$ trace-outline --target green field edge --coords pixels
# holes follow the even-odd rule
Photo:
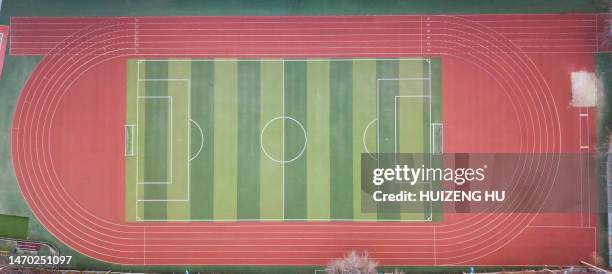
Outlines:
[[[0,214],[0,238],[8,238],[23,239],[27,239],[28,233],[29,218],[27,217],[11,215]]]

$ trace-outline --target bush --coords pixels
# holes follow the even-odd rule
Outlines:
[[[377,262],[369,258],[368,252],[363,252],[361,255],[354,251],[351,251],[347,256],[342,259],[338,259],[330,262],[327,266],[326,273],[331,274],[348,274],[371,273],[376,273]]]

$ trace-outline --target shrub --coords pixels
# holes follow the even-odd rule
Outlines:
[[[369,258],[368,253],[364,251],[362,254],[359,254],[355,251],[351,251],[348,255],[343,258],[332,261],[328,264],[326,269],[326,273],[331,274],[348,274],[371,273],[376,273],[377,262]]]

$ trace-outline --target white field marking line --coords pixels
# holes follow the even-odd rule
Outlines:
[[[362,139],[362,143],[366,152],[371,157],[375,160],[377,160],[377,158],[371,155],[373,154],[369,151],[369,150],[366,144],[366,135],[369,129],[373,123],[377,122],[377,117],[367,124],[364,130]]]
[[[580,173],[581,190],[580,191],[582,194],[582,187],[586,188],[586,214],[587,226],[591,227],[591,219],[590,215],[591,211],[591,182],[588,170],[587,172],[583,172],[585,166],[582,161],[586,161],[586,167],[591,166],[589,165],[590,157],[583,157],[583,152],[588,153],[591,147],[589,120],[589,109],[585,107],[579,109],[579,123],[581,128],[579,132],[580,132]],[[582,128],[583,120],[585,120],[584,122],[586,130],[586,140],[582,140]],[[580,206],[583,207],[583,203],[581,200]],[[581,214],[583,214],[585,210],[581,210]],[[586,143],[583,145],[583,141]],[[586,180],[586,186],[584,181]],[[583,198],[581,195],[581,199]]]
[[[141,221],[142,219],[139,214],[138,193],[138,179],[139,175],[138,158],[136,164],[136,175],[135,194],[134,198],[135,208],[135,221]],[[136,70],[136,79],[140,79],[140,67],[142,62],[138,59],[136,62],[137,69]],[[136,154],[139,155],[139,131],[136,127]],[[139,104],[137,99],[136,102],[136,124],[138,124],[139,118]],[[136,81],[136,97],[140,96],[140,81]],[[136,156],[139,157],[141,156]]]
[[[262,47],[258,46],[246,47],[241,46],[237,47],[221,46],[198,46],[197,44],[191,47],[181,47],[182,50],[219,50],[228,49],[251,50],[255,50],[264,49],[273,51],[289,49],[297,50],[298,49],[311,49],[311,47],[301,46],[276,46]],[[319,49],[393,49],[397,50],[408,49],[418,49],[420,46],[318,46]],[[594,43],[585,44],[581,43],[579,44],[544,45],[519,45],[518,48],[557,48],[580,47],[586,47],[593,48],[592,51],[597,52]],[[137,49],[153,50],[172,50],[177,48],[175,47],[143,47]],[[54,48],[42,47],[21,47],[17,50],[51,50]],[[450,46],[456,48],[468,48],[471,46],[456,45],[458,46]],[[431,39],[430,42],[451,42],[444,40],[439,40]],[[140,44],[153,44],[151,43],[144,42]],[[81,49],[76,47],[70,49]],[[240,42],[244,44],[249,42]],[[127,48],[130,49],[136,49],[138,48]]]
[[[201,50],[206,49],[224,49],[228,46],[210,46],[202,43],[211,43],[216,42],[211,40],[204,41],[190,40],[183,40],[181,41],[161,41],[157,42],[151,41],[146,41],[140,42],[138,48],[134,48],[130,47],[125,49],[145,49],[149,50],[160,49],[164,50],[177,48],[168,45],[177,44],[180,42],[187,44],[191,47],[181,47],[181,49],[197,49]],[[550,41],[554,41],[565,44],[553,45],[536,45],[524,44],[517,46],[521,48],[551,48],[576,47],[580,46],[589,47],[596,47],[595,39],[589,38],[580,39],[578,38],[550,38],[545,40]],[[363,48],[370,49],[418,49],[420,46],[399,46],[395,45],[379,46],[327,46],[321,45],[317,48],[324,49],[359,49]],[[275,46],[261,46],[239,47],[241,49],[307,49],[310,47],[298,46],[292,46],[288,45],[283,47]],[[21,51],[28,50],[51,50],[54,48],[41,46],[35,47],[15,46],[15,48]],[[306,43],[330,43],[327,41],[310,41],[280,40],[275,43],[281,43],[288,42],[305,44]],[[460,40],[442,39],[430,38],[428,42],[463,42]],[[244,44],[251,44],[258,41],[242,40],[244,41],[234,41],[234,46],[238,46]],[[343,41],[335,41],[339,43],[348,43],[352,44],[359,43],[365,43],[368,41],[354,40],[345,40]],[[540,41],[540,39],[515,39],[515,42],[524,42]],[[387,43],[400,42],[400,40],[381,40],[380,43]],[[465,48],[469,46],[458,45],[449,47],[458,48]],[[24,43],[31,44],[36,42],[14,42],[14,44]],[[227,41],[220,40],[216,43],[226,43]],[[566,41],[580,41],[576,43],[570,43]],[[79,49],[83,48],[72,47],[71,50]],[[54,54],[50,53],[47,55],[62,55],[60,54]],[[157,44],[168,44],[163,46]],[[108,46],[107,49],[114,49]],[[271,43],[274,41],[267,41]],[[22,54],[27,55],[27,53]]]
[[[153,33],[157,31],[189,31],[196,35],[217,35],[215,34],[199,34],[200,32],[219,31],[240,31],[253,32],[265,30],[285,31],[308,30],[351,30],[355,31],[364,30],[418,30],[422,28],[415,26],[392,26],[384,25],[380,27],[327,27],[305,28],[294,27],[286,28],[276,28],[272,27],[258,28],[209,28],[205,29],[183,28],[151,28],[143,29],[141,30]],[[551,25],[549,26],[489,26],[487,28],[504,30],[505,29],[545,29],[558,29],[562,30],[571,29],[592,29],[594,32],[597,28],[597,24],[593,24],[591,25],[582,25],[560,26]],[[56,28],[44,29],[17,29],[12,32],[18,37],[31,37],[31,32],[42,31],[77,31],[81,29],[67,28]],[[368,35],[371,33],[359,33],[364,35]],[[63,35],[55,35],[59,37],[63,37]],[[393,35],[395,33],[388,33],[389,35]],[[185,36],[192,35],[192,34],[186,34]],[[152,36],[156,34],[148,34]],[[419,21],[414,22],[419,24]],[[432,22],[439,22],[437,21],[429,21]],[[239,33],[234,35],[240,35]]]
[[[337,55],[337,53],[324,53],[314,54],[308,53],[287,55],[287,54],[268,53],[262,54],[238,53],[187,53],[165,54],[142,53],[138,56],[156,56],[154,57],[165,56],[173,57],[180,56],[188,56],[196,58],[208,58],[213,57],[226,58],[224,57],[231,58],[238,56],[256,57],[261,55],[270,56],[275,56],[291,58],[297,58],[307,56],[313,56],[317,57],[326,56],[332,57]],[[597,53],[596,51],[588,50],[582,51],[523,51],[523,53],[552,54],[584,54]],[[344,54],[349,54],[357,56],[368,56],[381,54],[382,55],[391,55],[399,53],[396,52],[344,52]],[[78,56],[83,55],[100,56],[96,54],[56,54],[50,53],[45,56]],[[448,53],[440,51],[429,51],[426,53],[433,55],[453,55]],[[41,56],[37,53],[23,53],[19,56]],[[503,54],[515,53],[515,51],[499,51],[496,53],[505,53]],[[439,46],[435,48],[449,49],[451,47],[445,47]],[[123,57],[122,55],[116,54],[111,54],[118,57]],[[400,53],[401,54],[412,54],[408,52]],[[474,52],[479,54],[483,52]],[[470,52],[463,52],[464,54]]]
[[[243,24],[247,25],[254,24],[298,24],[310,21],[294,21],[290,22],[282,21],[223,21],[207,22],[203,21],[195,22],[174,22],[170,21],[162,22],[144,22],[140,21],[138,25],[190,25],[221,24]],[[320,22],[323,23],[332,25],[341,24],[377,24],[400,23],[418,23],[418,21],[408,20],[397,20],[395,21],[374,22],[370,21],[330,21]],[[89,22],[76,22],[72,23],[66,22],[17,22],[10,25],[90,25],[95,23]],[[592,20],[566,20],[564,21],[588,22],[592,22]],[[56,27],[42,30],[57,30]],[[554,21],[563,21],[563,19],[558,19]],[[182,31],[189,28],[181,28]],[[156,30],[154,29],[145,29],[148,30]],[[137,19],[141,19],[138,16]],[[550,19],[545,21],[551,21]],[[25,29],[20,31],[26,31]]]
[[[428,78],[424,78],[416,77],[414,78],[377,78],[376,85],[376,112],[377,116],[376,120],[378,121],[379,117],[379,100],[380,94],[379,96],[380,90],[379,92],[380,81],[398,81],[403,80],[410,81],[415,80],[413,81],[418,81],[431,80]],[[379,140],[378,136],[380,136],[380,132],[378,122],[377,124],[377,152],[378,154],[380,150],[379,147]],[[396,59],[387,59],[390,60],[398,60]],[[420,61],[427,60],[425,59],[421,59]]]
[[[545,22],[558,21],[592,21],[592,19],[586,19],[589,13],[579,13],[569,16],[582,16],[574,19],[559,19],[555,18],[547,19],[500,19],[478,20],[478,16],[483,15],[490,15],[508,17],[513,17],[518,16],[523,17],[527,16],[536,18],[545,17],[558,16],[558,14],[542,13],[525,14],[523,13],[505,13],[501,15],[494,13],[482,13],[477,15],[466,15],[454,16],[459,18],[466,19],[477,22],[536,22],[541,21]],[[13,22],[14,19],[30,19],[37,20],[41,17],[33,16],[20,16],[11,18],[11,24],[64,24],[93,24],[98,24],[105,20],[114,18],[110,16],[69,16],[51,17],[61,22]],[[349,21],[360,23],[370,23],[365,19],[371,19],[377,17],[396,17],[401,16],[407,19],[415,17],[418,15],[400,14],[378,14],[376,15],[360,15],[365,21]],[[274,21],[258,21],[238,20],[216,21],[213,23],[286,23],[287,21],[278,20]],[[158,19],[169,20],[164,22],[145,22],[141,24],[174,24],[173,18],[165,16],[148,16],[146,17],[137,17],[144,19]],[[100,21],[77,22],[71,21],[77,19],[99,19]],[[391,22],[419,22],[415,20],[404,20],[400,19],[392,21],[382,21],[386,23]],[[328,16],[306,16],[305,19],[315,19]],[[293,21],[297,23],[311,22],[310,20]],[[345,23],[348,21],[330,21],[323,22],[336,23],[340,22]],[[440,14],[435,17],[451,16],[448,14]],[[205,21],[197,21],[193,24],[206,23],[210,23]],[[350,15],[336,16],[337,18],[351,17]],[[66,22],[62,22],[59,20],[66,20]],[[606,11],[601,14],[608,14]],[[183,22],[183,24],[188,24],[188,22]]]
[[[377,78],[377,86],[376,90],[377,100],[377,116],[376,120],[378,121],[379,115],[378,105],[380,95],[379,82],[382,81],[429,81],[429,95],[408,95],[394,96],[394,149],[397,154],[397,97],[416,98],[425,98],[429,99],[429,121],[430,127],[429,132],[431,129],[431,64],[430,59],[424,59],[421,61],[427,61],[429,65],[429,74],[427,78],[421,77],[397,78]],[[433,217],[433,202],[430,201],[430,211],[428,217],[418,221],[432,221]],[[378,123],[377,124],[377,153],[379,150],[379,139],[380,133]],[[433,188],[430,181],[430,190],[434,189]],[[431,157],[430,159],[430,167],[431,165]],[[431,149],[431,142],[430,144],[430,151]],[[408,219],[407,221],[412,220]]]
[[[586,176],[581,176],[581,178],[587,177],[586,178],[587,200],[586,204],[587,208],[587,226],[591,227],[591,217],[590,219],[591,207],[590,209],[591,204],[590,200],[591,200],[591,178],[587,170]],[[585,112],[581,114],[581,118],[584,117],[586,126],[586,153],[590,152],[590,140],[589,135],[590,137],[589,114],[589,108],[584,107]],[[591,159],[590,157],[585,157],[586,165],[581,164],[582,168],[590,166],[589,164]],[[583,153],[581,153],[580,157],[583,158]],[[582,112],[582,108],[581,110],[580,112]]]
[[[155,28],[141,29],[144,31],[152,32],[159,31],[191,31],[195,32],[208,31],[251,31],[274,30],[286,31],[307,30],[405,30],[418,29],[418,27],[409,27],[403,26],[399,27],[387,26],[386,25],[379,27],[329,27],[303,28],[297,27],[279,28],[275,27],[255,28],[205,28]],[[17,29],[14,31],[24,33],[40,31],[77,31],[80,29],[70,28],[50,28],[48,29],[39,28],[35,29]],[[556,28],[591,28],[594,26],[573,26],[561,27],[557,26]]]
[[[138,199],[138,196],[136,196],[136,202],[162,202],[166,201],[171,202],[190,202],[190,166],[189,162],[192,160],[188,160],[186,164],[188,169],[187,174],[187,191],[186,198],[182,199]],[[190,116],[191,110],[191,91],[191,79],[187,78],[172,78],[164,79],[150,78],[142,79],[138,75],[137,82],[158,81],[184,81],[187,83],[188,105],[189,110],[188,111]],[[170,129],[171,127],[170,135],[170,139],[173,140],[173,107],[173,103],[172,96],[140,96],[138,97],[155,98],[169,98],[171,103],[170,116]],[[159,182],[140,182],[136,183],[145,185],[148,184],[165,184],[169,185],[173,184],[171,179],[169,183]],[[188,138],[188,146],[190,149],[190,123],[191,119],[189,117],[187,120]],[[170,178],[173,178],[173,167],[174,163],[170,163]],[[173,148],[174,144],[171,142],[170,149],[171,153],[170,158],[171,160],[173,156]],[[138,63],[146,63],[148,60],[138,60]],[[147,221],[143,219],[145,218],[141,218],[142,221]],[[138,188],[135,192],[138,194]],[[138,206],[136,207],[137,211],[138,211]]]
[[[135,221],[141,221],[142,219],[139,214],[138,193],[139,186],[138,185],[138,177],[140,176],[139,169],[139,163],[138,156],[136,163],[136,184],[134,185],[135,191],[134,201],[135,205]],[[137,98],[136,103],[136,124],[138,124],[139,118],[139,103]],[[136,128],[136,137],[137,155],[140,155],[138,152],[139,142],[139,128]],[[140,71],[141,61],[139,60],[135,63],[137,63],[137,70],[136,79],[140,79]],[[140,97],[140,81],[136,81],[136,98]]]
[[[137,99],[168,99],[170,103],[170,140],[174,140],[173,135],[173,100],[172,96],[141,96]],[[187,198],[179,199],[138,199],[137,197],[137,202],[166,202],[164,201],[173,202],[186,202],[190,201],[190,188],[189,175],[188,175],[187,182]],[[170,178],[169,182],[137,182],[137,185],[173,185],[173,167],[174,163],[170,163]],[[170,159],[174,158],[173,157],[173,148],[174,143],[171,143],[170,148]],[[187,161],[188,169],[188,173],[190,173],[189,168],[189,164]],[[189,118],[187,121],[187,125],[189,125]],[[135,193],[138,195],[138,188]],[[145,219],[141,217],[141,220],[145,221]],[[138,206],[137,209],[138,212]]]
[[[187,147],[190,155],[191,153],[191,127],[190,123],[191,119],[191,80],[190,77],[187,83],[187,92],[188,116],[186,123],[188,133],[187,134]],[[191,160],[189,159],[186,164],[187,166],[187,199],[190,199],[191,179],[191,166],[190,162]],[[202,147],[203,145],[203,136],[202,138]]]
[[[226,21],[204,22],[206,21],[189,22],[171,21],[170,20],[163,22],[139,22],[140,25],[194,25],[217,24],[282,24],[291,23],[298,24],[310,21],[295,21],[291,22],[281,21]],[[468,16],[463,17],[481,23],[509,23],[545,22],[573,22],[577,23],[584,22],[597,22],[593,19],[502,19],[482,20]],[[51,26],[56,25],[88,25],[95,24],[98,22],[11,22],[10,26],[23,25],[47,25]],[[377,22],[365,21],[326,21],[321,23],[337,25],[338,24],[366,24],[377,23]],[[421,21],[415,20],[397,20],[393,21],[388,21],[378,22],[380,24],[401,23],[418,23]],[[545,26],[519,26],[522,28],[526,28],[530,27],[537,28],[545,28]],[[384,15],[375,15],[379,17]],[[136,19],[141,19],[140,17],[136,17]],[[54,28],[47,30],[56,30]],[[595,14],[599,15],[600,13]]]
[[[192,40],[166,41],[142,41],[137,48],[131,47],[126,47],[121,49],[138,49],[142,48],[151,50],[156,49],[164,50],[173,49],[177,48],[159,45],[157,44],[175,44],[181,42],[189,47],[181,47],[181,49],[221,49],[228,48],[228,46],[216,46],[204,44],[214,42],[213,38],[206,41]],[[578,41],[581,43],[569,43],[557,45],[541,45],[521,44],[516,46],[519,48],[560,48],[574,46],[583,46],[596,47],[596,39],[592,38],[570,38],[565,37],[561,38],[536,39],[528,38],[523,38],[511,39],[515,42],[532,41],[542,41],[540,40],[561,42],[572,41]],[[320,45],[316,48],[325,49],[379,49],[383,48],[396,49],[419,49],[421,46],[398,46],[394,45],[380,46],[328,46]],[[239,45],[257,42],[256,40],[240,40],[234,42],[241,49],[311,49],[311,47],[293,45],[279,46],[252,46],[244,47]],[[20,50],[52,50],[54,47],[46,46],[16,46],[15,49]],[[427,41],[436,42],[460,42],[463,40],[443,39],[433,38]],[[368,41],[356,40],[341,40],[335,42],[342,43],[365,43]],[[304,40],[300,43],[326,43],[329,41],[320,41]],[[300,40],[279,40],[277,43],[286,42],[298,43]],[[398,42],[398,40],[391,40],[387,39],[378,42]],[[83,45],[79,47],[71,47],[70,50],[83,49]],[[24,42],[13,42],[13,44],[25,43],[30,44],[36,43],[23,41]],[[566,33],[561,35],[577,35],[582,33]],[[467,46],[461,45],[451,46],[457,48],[464,48]],[[521,34],[524,35],[539,35],[547,33],[534,33],[532,34]],[[116,49],[107,45],[106,49]],[[228,42],[223,40],[218,40],[218,42]],[[514,35],[520,35],[517,33],[510,33]],[[144,47],[140,44],[149,45]],[[436,35],[427,35],[429,37]],[[50,53],[48,55],[55,55]]]
[[[196,154],[189,159],[189,162],[198,157],[203,148],[204,144],[204,138],[203,131],[199,124],[193,120],[191,119],[188,120],[197,127],[199,131],[201,138],[201,143],[199,148]]]
[[[282,216],[284,220],[286,218],[285,211],[285,163],[282,163],[282,183],[281,187],[282,199]],[[282,98],[281,96],[282,102],[282,107],[283,117],[286,113],[285,106],[285,61],[283,58],[282,65]],[[282,123],[282,156],[283,162],[285,159],[285,122],[283,118]],[[263,145],[262,148],[263,150]]]
[[[430,133],[432,128],[432,98],[431,100],[432,92],[432,82],[431,59],[427,58],[426,61],[428,64],[428,78],[427,83],[428,81],[429,109],[429,124],[430,130],[429,128]],[[433,218],[433,202],[430,202],[430,211],[429,220],[430,222]],[[430,139],[429,146],[430,154],[433,154],[432,139],[433,141],[431,134],[430,134],[429,139]],[[429,182],[430,190],[433,191],[433,182]],[[433,166],[432,161],[432,157],[429,157],[430,166]],[[435,234],[435,229],[434,232]]]
[[[253,231],[236,231],[220,230],[214,229],[217,227],[208,227],[212,229],[207,230],[189,231],[157,231],[153,230],[148,232],[149,235],[164,234],[173,234],[175,237],[179,234],[192,234],[190,233],[199,234],[225,234],[229,235],[238,234],[253,234]],[[338,231],[332,232],[328,231],[324,232],[314,231],[307,231],[299,231],[299,234],[309,234],[311,235],[318,234],[368,234],[370,236],[371,231]],[[428,234],[431,232],[429,230],[417,231],[406,231],[398,229],[399,230],[395,230],[385,231],[385,234],[398,234],[402,235],[407,234]],[[258,231],[257,234],[291,234],[295,233],[295,231]],[[257,244],[246,244],[243,243],[239,244],[231,244],[234,245],[259,245]],[[173,244],[167,244],[170,246],[174,246],[178,243],[171,243]],[[429,226],[426,228],[433,228],[433,226]],[[269,244],[272,245],[280,245],[278,244]]]
[[[421,21],[415,20],[398,20],[396,21],[364,22],[348,22],[344,21],[341,23],[367,24],[380,25],[375,27],[363,27],[359,26],[331,28],[333,27],[324,27],[304,28],[308,30],[324,30],[335,29],[350,30],[373,29],[419,29],[415,26]],[[528,26],[489,26],[487,27],[495,29],[516,28],[532,28],[536,29],[545,28],[561,29],[566,28],[594,28],[595,24],[589,24],[595,22],[593,19],[577,20],[565,20],[560,19],[556,20],[545,20],[548,22],[553,22],[562,21],[579,23],[584,22],[590,23],[564,26],[552,25],[548,25],[540,26],[536,25]],[[295,30],[299,27],[287,27],[283,28],[266,26],[261,28],[248,28],[242,27],[218,28],[214,26],[210,27],[188,28],[168,28],[163,26],[154,28],[150,27],[146,29],[151,31],[160,30],[233,30]],[[149,22],[141,24],[158,25],[180,25],[180,22],[162,22],[154,23]],[[49,28],[41,28],[41,30],[49,31],[58,30],[78,30],[69,28],[58,28],[53,27]],[[261,22],[254,22],[250,23],[244,22],[224,22],[230,24],[240,24],[249,25],[263,23]],[[266,24],[275,24],[279,25],[288,24],[299,24],[299,22],[278,22],[269,22]],[[342,22],[336,22],[326,21],[317,23],[321,24],[332,25],[334,26]],[[195,22],[191,25],[213,24],[217,24],[217,22]],[[35,31],[39,29],[17,29],[16,31],[24,32],[29,31]],[[414,24],[405,24],[401,26],[390,26],[398,23],[416,23]],[[501,22],[497,21],[475,20],[481,22]],[[513,20],[505,20],[508,22],[518,22]],[[24,23],[16,23],[19,24],[26,24]],[[64,25],[69,24],[64,22]]]
[[[584,219],[583,212],[584,214],[583,205],[583,183],[582,178],[583,172],[581,164],[582,164],[582,155],[580,155],[579,160],[580,165],[579,168],[579,173],[578,184],[580,191],[580,225],[584,227]],[[582,118],[579,114],[578,120],[579,130],[578,129],[579,141],[579,149],[581,153],[583,148],[582,141]],[[581,112],[581,108],[579,108],[579,112]]]
[[[290,163],[301,157],[305,151],[307,144],[308,140],[306,131],[302,123],[291,117],[287,116],[279,116],[272,119],[265,124],[261,131],[260,136],[260,143],[261,149],[268,158],[273,161],[281,164]],[[298,155],[289,160],[284,160],[284,152],[283,155],[283,160],[279,160],[274,158],[270,155],[268,153],[265,149],[263,142],[263,134],[267,127],[273,122],[282,118],[283,124],[283,133],[284,131],[284,127],[285,119],[289,119],[291,121],[295,122],[301,129],[304,135],[305,140],[301,150]]]
[[[511,40],[516,42],[521,41],[590,41],[597,42],[595,38],[517,38]],[[183,43],[208,43],[229,42],[226,40],[182,40],[178,41],[143,41],[138,44],[170,44],[182,42]],[[11,44],[18,44],[22,43],[33,44],[47,44],[54,43],[56,42],[34,41],[15,41],[11,40]],[[328,40],[291,40],[291,42],[298,43],[322,43],[331,42]],[[356,39],[354,40],[336,40],[333,42],[348,43],[371,42],[371,40]],[[380,39],[375,41],[382,43],[388,42],[404,42],[407,40],[397,39]],[[433,39],[430,40],[434,42],[449,42],[451,41],[460,42],[464,40]],[[240,40],[232,42],[244,43],[257,42],[256,40]],[[287,42],[287,40],[266,40],[266,42],[277,43]],[[26,48],[20,47],[18,49],[52,49],[54,48],[42,47]],[[96,44],[94,41],[89,43],[85,42],[81,44]],[[438,36],[433,33],[428,36]],[[130,47],[129,47],[123,49],[135,49]],[[75,49],[74,47],[69,49]]]
[[[587,218],[588,224],[586,225],[591,226],[591,217],[590,219],[591,211],[591,196],[592,192],[590,191],[594,188],[591,185],[591,176],[588,176],[589,172],[587,170],[587,177],[586,175],[587,185],[587,212],[588,220]],[[588,121],[588,117],[587,120],[587,127],[586,125],[587,131],[587,135],[586,133],[587,139],[587,145],[590,150],[590,138],[587,136],[590,136],[590,127]],[[591,166],[589,164],[591,160],[591,158],[590,157],[586,157],[587,164],[586,167],[587,167]],[[588,115],[589,108],[586,109]]]
[[[390,222],[398,223],[407,222],[418,222],[431,221],[431,218],[423,219],[385,219],[383,222],[375,218],[360,218],[356,219],[336,218],[321,218],[313,219],[293,218],[289,219],[279,218],[257,219],[239,219],[234,219],[151,219],[141,220],[144,222],[165,222],[169,221],[176,222],[242,222],[273,221],[277,222],[292,221],[297,221],[306,222],[310,221],[333,222],[369,222],[373,223]],[[401,232],[407,234],[424,234],[426,233],[414,232]],[[329,234],[329,232],[316,232],[323,234]],[[419,226],[420,229],[425,226]],[[310,224],[305,226],[310,227]],[[396,227],[395,225],[390,227]],[[344,233],[343,231],[338,233]],[[397,239],[403,239],[402,237]],[[270,232],[273,233],[278,233],[276,232]],[[300,238],[294,238],[297,239],[302,239]]]
[[[313,37],[317,36],[322,37],[337,37],[360,36],[387,36],[391,35],[400,36],[416,36],[420,34],[406,33],[402,34],[388,33],[365,33],[361,34],[283,34],[279,35],[271,34],[259,34],[239,35],[245,37]],[[194,37],[229,37],[238,36],[235,34],[191,34],[187,35],[177,34],[139,34],[139,37],[183,37],[187,36]],[[24,38],[34,38],[38,37],[53,38],[53,37],[62,38],[67,37],[63,35],[19,35],[15,37]],[[546,34],[544,33],[511,33],[514,34]],[[557,34],[578,34],[576,33],[554,33]],[[133,49],[130,47],[124,47],[120,49]],[[124,44],[129,42],[120,42]],[[130,36],[123,36],[126,37],[132,37]]]
[[[298,62],[302,62],[305,60],[287,59],[288,60],[280,59],[238,59],[234,58],[232,59],[173,59],[144,59],[148,62],[209,62],[213,60],[217,62],[229,62],[238,60],[241,62]],[[408,61],[422,61],[426,58],[379,58],[381,59],[373,58],[353,58],[355,59],[347,58],[317,58],[315,59],[308,59],[309,62],[317,62],[340,61],[393,61],[397,60]]]
[[[297,24],[311,21],[295,21],[291,22],[281,21],[227,21],[205,22],[201,21],[195,22],[178,22],[169,20],[164,22],[139,22],[140,25],[181,25],[185,24],[190,25],[219,24],[242,24],[246,25],[255,24],[275,24],[279,25],[286,24]],[[582,22],[596,22],[592,19],[511,19],[481,20],[468,16],[463,16],[462,19],[471,19],[470,21],[481,23],[508,22],[516,23],[517,22],[573,22],[577,23]],[[76,25],[82,24],[87,25],[98,24],[101,22],[76,22],[72,23],[66,22],[11,22],[12,26],[21,25]],[[594,25],[582,25],[560,26],[552,25],[536,26],[488,26],[486,27],[494,29],[501,28],[579,28],[594,27]],[[345,24],[370,24],[373,22],[367,21],[365,17],[363,21],[326,21],[321,23],[330,25]],[[386,27],[390,24],[407,23],[420,23],[416,20],[401,20],[374,22],[374,24],[381,24],[381,28]],[[42,30],[52,31],[55,30],[79,30],[81,29],[65,28],[59,29],[55,27],[49,28],[42,28]],[[340,28],[353,30],[362,29],[369,29],[362,27],[353,27]],[[180,30],[199,30],[192,28],[177,28]],[[14,30],[24,32],[35,30],[27,29]],[[163,30],[163,28],[150,28],[149,30]],[[324,27],[311,28],[314,29],[329,29]],[[207,28],[203,30],[213,30],[217,28]],[[245,28],[234,28],[238,30],[245,30]],[[296,27],[286,29],[294,30]],[[418,27],[410,27],[410,29],[415,29]],[[266,29],[273,29],[268,26]],[[431,21],[434,22],[442,22],[440,21]],[[138,16],[136,20],[140,19]],[[261,28],[256,30],[262,30]]]

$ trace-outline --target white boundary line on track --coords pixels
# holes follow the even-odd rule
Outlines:
[[[285,204],[285,163],[282,163],[282,176],[281,174],[282,182],[281,188],[282,198],[282,219],[286,219]],[[282,103],[282,107],[283,117],[286,116],[285,101],[285,61],[283,58],[282,65]],[[285,121],[283,118],[282,123],[282,156],[283,162],[285,157]]]
[[[299,28],[301,30],[350,30],[354,31],[363,30],[418,30],[422,28],[418,26],[402,26],[396,27],[385,26],[381,27],[307,27]],[[597,24],[591,25],[583,25],[561,26],[550,25],[546,26],[488,26],[492,29],[543,29],[547,30],[554,29],[591,29],[596,30]],[[187,30],[195,33],[205,31],[211,31],[211,29],[196,29],[174,28],[139,28],[140,31],[154,32],[157,31],[183,31]],[[79,31],[79,28],[54,28],[46,29],[42,28],[38,29],[21,29],[15,30],[15,33],[22,33],[46,31]],[[226,31],[230,32],[233,31],[261,31],[261,28],[238,28],[216,28],[213,30],[221,32]],[[297,27],[287,28],[271,27],[267,27],[266,30],[285,31],[293,31],[298,30]],[[165,23],[169,25],[173,25],[176,23]],[[414,21],[413,23],[418,24],[420,21]],[[146,25],[146,23],[138,23],[141,25]],[[184,34],[188,36],[192,34]]]
[[[512,39],[512,41],[592,41],[596,42],[597,38],[544,38],[520,38]],[[57,42],[33,41],[12,41],[11,44],[18,44],[22,43],[31,44],[54,44]],[[181,40],[180,42],[190,43],[215,42],[227,42],[227,40]],[[323,43],[330,42],[327,40],[292,40],[292,42],[299,43]],[[145,41],[138,44],[151,44],[155,43],[168,44],[179,43],[176,41]],[[339,40],[335,42],[347,43],[368,42],[367,40],[362,40],[356,39],[354,40]],[[405,39],[380,39],[376,42],[405,42]],[[25,48],[21,47],[18,49],[53,49],[53,47],[41,47]],[[442,40],[438,39],[428,40],[429,41],[439,42],[444,41],[463,41],[461,40],[454,40],[446,39]],[[279,43],[286,42],[286,40],[267,40],[267,42],[277,42]],[[235,42],[257,42],[252,40],[243,40]],[[129,47],[128,47],[122,49],[132,49],[134,48]],[[90,43],[82,43],[86,45]],[[43,36],[35,36],[38,37],[45,37]],[[70,49],[76,49],[75,47]]]

